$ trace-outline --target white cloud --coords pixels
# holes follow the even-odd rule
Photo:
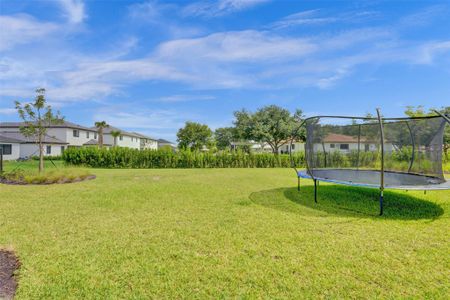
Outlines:
[[[289,15],[289,16],[285,17],[278,21],[271,24],[271,27],[277,29],[301,25],[319,25],[328,23],[335,22],[340,19],[333,17],[318,17],[316,16],[319,10],[308,10],[304,11]]]
[[[128,130],[147,129],[177,129],[183,126],[185,120],[191,117],[183,113],[171,110],[156,110],[124,112],[115,112],[108,108],[107,110],[95,114],[94,119],[97,120],[104,120],[113,126]]]
[[[0,108],[0,114],[5,115],[11,115],[16,113],[18,112],[14,109],[10,108]]]
[[[77,24],[83,22],[83,21],[86,17],[85,9],[85,5],[83,1],[81,0],[59,0],[59,3],[63,11],[63,14],[71,24]]]
[[[149,1],[141,3],[133,4],[128,8],[129,15],[132,19],[136,19],[143,20],[150,23],[158,22],[162,16],[164,11],[171,8],[174,8],[174,5],[162,4],[156,1]]]
[[[246,31],[224,32],[211,34],[200,38],[182,39],[166,42],[160,45],[157,50],[158,57],[164,59],[189,61],[194,59],[205,60],[211,60],[227,62],[238,61],[265,61],[269,59],[289,60],[293,57],[300,57],[312,52],[315,50],[315,45],[306,39],[281,37],[264,32],[248,30]]]
[[[55,24],[48,22],[41,22],[29,15],[23,14],[7,16],[5,15],[0,15],[0,26],[1,30],[0,39],[0,51],[3,51],[11,49],[17,45],[37,42],[44,37],[57,31],[59,27]]]
[[[251,8],[258,5],[268,1],[269,0],[220,0],[214,1],[202,1],[196,2],[186,6],[183,10],[183,16],[192,16],[213,17],[225,15]]]
[[[427,43],[420,48],[419,55],[415,58],[415,62],[421,64],[429,64],[433,63],[435,59],[438,55],[442,55],[448,53],[450,53],[450,40],[446,41],[436,41]]]

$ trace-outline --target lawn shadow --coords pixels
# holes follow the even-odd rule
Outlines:
[[[379,216],[379,191],[374,189],[361,188],[332,185],[322,185],[318,187],[318,203],[314,202],[314,186],[303,186],[300,192],[294,187],[266,190],[252,193],[249,197],[253,203],[274,209],[305,215],[310,214],[305,208],[306,207],[323,213],[360,218],[395,219],[411,220],[426,219],[435,219],[444,214],[444,211],[442,207],[436,204],[414,196],[393,191],[385,191],[384,196],[384,212],[383,216]]]

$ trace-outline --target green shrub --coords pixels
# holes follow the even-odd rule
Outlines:
[[[270,153],[250,154],[240,151],[233,152],[227,151],[214,153],[210,152],[202,152],[186,150],[175,152],[166,149],[162,150],[141,150],[117,147],[110,149],[100,149],[92,147],[85,147],[81,148],[69,148],[63,153],[63,158],[66,163],[73,165],[81,165],[100,168],[260,168],[291,167],[289,155],[285,154],[281,154],[277,156]],[[304,166],[304,152],[299,152],[292,155],[296,166],[300,167]]]

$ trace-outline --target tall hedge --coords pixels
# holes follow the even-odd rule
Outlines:
[[[270,153],[252,154],[248,154],[240,151],[232,152],[221,152],[215,153],[191,151],[189,150],[174,152],[170,150],[141,150],[117,147],[110,149],[100,149],[93,147],[84,147],[80,148],[68,148],[63,154],[63,160],[67,163],[73,165],[81,165],[100,168],[260,168],[291,167],[289,155],[283,154],[276,156]],[[294,154],[295,166],[304,166],[304,152],[299,152]]]

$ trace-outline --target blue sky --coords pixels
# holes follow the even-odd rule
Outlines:
[[[169,1],[95,1],[70,0],[52,1],[24,1],[2,0],[0,4],[0,121],[18,120],[14,108],[14,100],[25,101],[32,99],[36,87],[46,87],[48,99],[69,120],[86,126],[103,119],[115,126],[175,141],[177,130],[188,120],[205,123],[214,128],[231,125],[234,111],[244,108],[253,110],[264,105],[275,104],[294,110],[300,107],[307,115],[324,114],[363,115],[379,106],[385,116],[400,116],[407,105],[423,105],[427,107],[450,106],[450,1],[271,1],[267,0]]]

